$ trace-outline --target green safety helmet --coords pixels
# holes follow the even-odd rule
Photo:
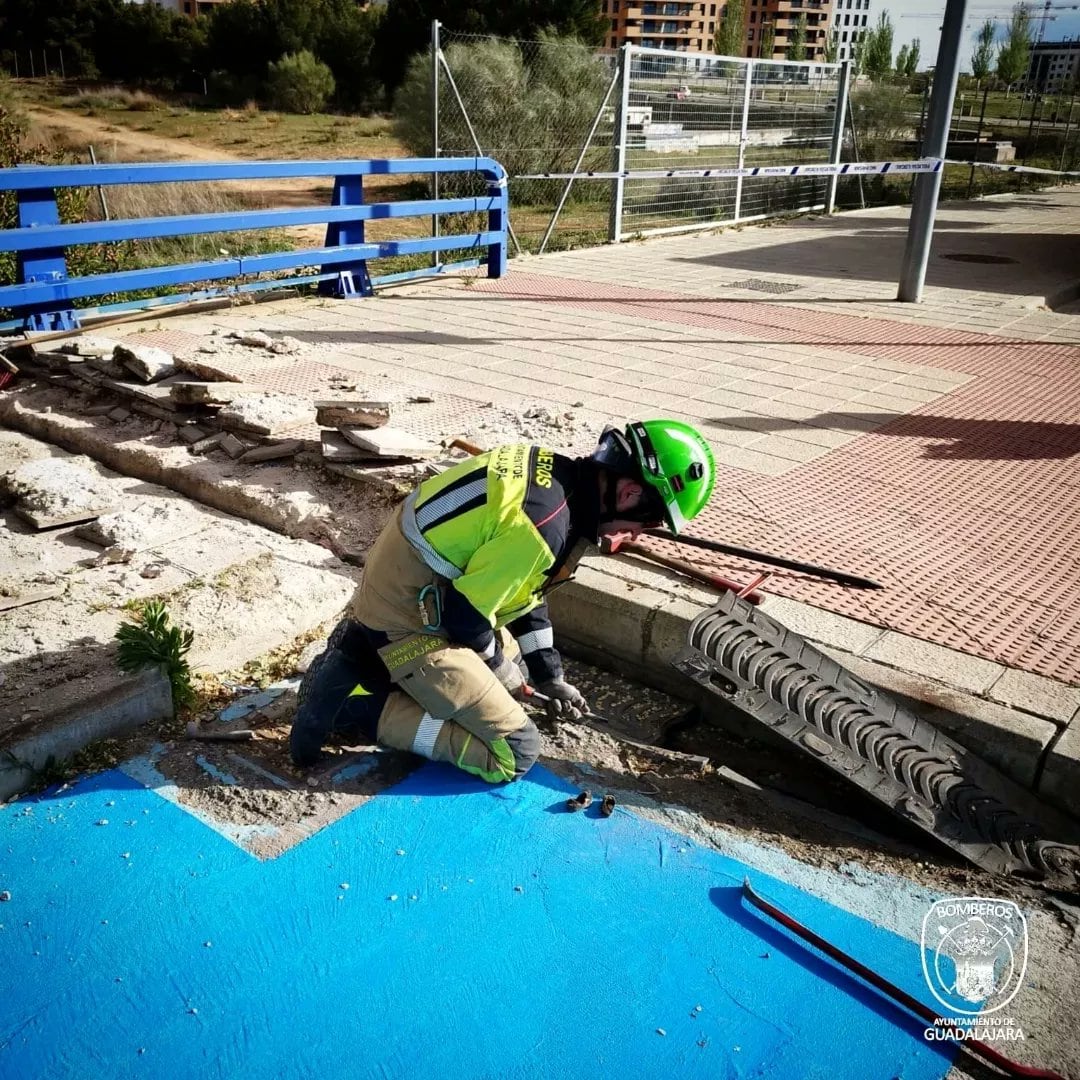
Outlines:
[[[631,463],[654,497],[649,501],[661,509],[669,527],[676,534],[705,507],[712,493],[715,480],[715,464],[710,448],[700,433],[691,425],[675,420],[656,419],[630,422],[623,433],[611,428],[604,432],[594,459],[617,472],[624,472]]]

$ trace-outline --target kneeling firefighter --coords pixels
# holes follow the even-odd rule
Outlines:
[[[706,505],[714,484],[714,461],[705,440],[691,426],[672,420],[648,420],[605,430],[594,454],[576,460],[527,443],[504,446],[462,462],[419,485],[405,500],[371,549],[360,586],[322,654],[312,664],[301,684],[290,746],[296,765],[312,765],[332,733],[446,761],[493,784],[522,776],[539,757],[539,733],[521,705],[525,677],[548,698],[552,716],[576,719],[589,710],[582,693],[565,681],[545,600],[546,590],[567,579],[580,556],[603,535],[636,534],[644,527],[664,523],[676,533]]]

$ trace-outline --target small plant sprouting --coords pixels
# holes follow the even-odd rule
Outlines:
[[[164,603],[159,600],[150,600],[137,609],[134,620],[121,622],[115,636],[119,643],[118,660],[121,670],[131,673],[152,666],[164,666],[171,685],[174,709],[191,704],[196,697],[191,681],[191,671],[186,656],[193,643],[194,631],[171,625],[169,615]]]

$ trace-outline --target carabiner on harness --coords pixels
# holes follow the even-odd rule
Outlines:
[[[428,584],[421,588],[418,594],[417,604],[424,631],[437,632],[441,630],[442,622],[442,598],[440,588],[435,584]],[[433,622],[429,620],[427,601],[429,594],[433,599],[435,617]]]

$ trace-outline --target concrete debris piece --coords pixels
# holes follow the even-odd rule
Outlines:
[[[220,447],[227,453],[230,458],[237,459],[249,450],[250,446],[242,441],[231,433],[226,433],[221,440]]]
[[[348,441],[341,432],[324,430],[321,433],[321,450],[323,458],[328,461],[344,463],[372,460],[373,456],[370,452],[362,450]]]
[[[92,335],[85,335],[66,341],[58,343],[53,346],[57,351],[74,357],[85,358],[91,357],[106,358],[112,358],[118,342],[110,338]]]
[[[89,355],[85,357],[85,364],[80,364],[75,370],[81,376],[86,368],[92,368],[111,378],[121,380],[129,378],[131,374],[125,365],[120,362],[114,355],[105,356]]]
[[[224,436],[224,432],[218,432],[192,443],[189,447],[189,452],[196,455],[202,455],[218,447]]]
[[[142,503],[130,509],[125,509],[101,516],[95,521],[81,526],[74,531],[76,536],[105,548],[117,546],[136,551],[153,548],[192,532],[190,517],[182,503],[170,500],[161,499]]]
[[[316,400],[314,404],[316,411],[316,421],[319,425],[329,427],[351,427],[372,428],[381,427],[388,422],[390,415],[390,403],[380,401],[348,400]]]
[[[227,335],[229,339],[237,341],[239,344],[250,347],[270,349],[275,341],[267,334],[261,331],[254,331],[246,332],[234,331]]]
[[[30,589],[20,592],[13,596],[0,595],[0,612],[3,612],[61,596],[65,592],[65,587],[61,582],[54,585]]]
[[[302,343],[297,339],[289,336],[285,336],[273,341],[270,347],[270,351],[274,353],[286,355],[296,353],[302,349]]]
[[[51,372],[68,372],[75,366],[85,363],[85,358],[71,355],[58,351],[36,351],[34,357],[34,363],[47,369]]]
[[[170,396],[174,403],[191,404],[225,405],[247,396],[266,394],[265,388],[253,384],[234,382],[214,382],[178,381],[172,383],[169,388]]]
[[[434,403],[435,398],[427,395],[410,395],[407,399],[408,403],[414,404],[429,403]]]
[[[121,406],[117,406],[109,410],[106,415],[111,419],[120,422],[130,419],[131,411]]]
[[[174,356],[174,363],[177,370],[213,382],[242,382],[242,377],[229,370],[223,363],[217,363],[198,356],[187,354],[182,354]]]
[[[110,402],[87,407],[81,410],[83,416],[103,416],[107,414],[117,407],[116,402]]]
[[[177,432],[180,439],[187,444],[197,443],[211,434],[210,430],[193,423],[178,425]]]
[[[359,449],[369,451],[371,455],[381,458],[386,457],[418,459],[438,458],[443,452],[441,448],[400,429],[391,427],[383,427],[378,429],[367,431],[354,430],[350,435],[348,441]]]
[[[160,562],[153,562],[145,565],[140,571],[140,577],[147,579],[151,579],[159,577],[165,568],[165,564]]]
[[[112,357],[144,382],[150,383],[172,375],[175,370],[174,359],[171,353],[157,347],[137,344],[117,343]]]
[[[303,442],[296,440],[287,440],[257,447],[248,451],[238,459],[242,463],[255,463],[266,462],[294,456],[302,450]]]
[[[104,380],[106,376],[93,368],[87,363],[82,363],[69,369],[71,373],[78,379],[95,387],[99,386]]]
[[[312,407],[307,400],[287,395],[266,392],[260,395],[250,395],[226,405],[218,414],[218,421],[223,427],[265,435],[273,435],[313,421],[314,417]]]
[[[19,499],[15,511],[36,528],[43,529],[90,520],[114,509],[114,494],[98,475],[69,461],[50,457],[26,462],[0,477],[0,487]]]
[[[107,548],[97,556],[82,561],[80,565],[89,568],[97,568],[108,565],[130,563],[136,552],[132,549],[119,545],[115,545]]]
[[[171,399],[169,388],[163,385],[141,384],[101,377],[100,385],[112,392],[116,393],[127,400],[128,404],[139,403],[149,404],[161,410],[176,411],[176,403]]]

